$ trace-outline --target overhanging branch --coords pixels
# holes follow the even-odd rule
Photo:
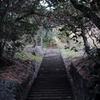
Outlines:
[[[93,12],[90,8],[78,3],[76,0],[70,0],[74,7],[80,11],[85,15],[85,17],[89,18],[100,30],[100,18],[96,15],[97,14]]]
[[[35,12],[31,11],[30,13],[25,14],[20,17],[16,18],[15,22],[16,21],[18,21],[25,18],[25,17],[29,17],[28,16],[33,14],[36,15],[46,17],[50,17],[47,15],[42,14]]]

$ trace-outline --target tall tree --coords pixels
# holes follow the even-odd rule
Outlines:
[[[86,0],[79,0],[83,3],[81,4],[77,2],[79,1],[74,0],[70,0],[74,7],[79,10],[84,14],[84,16],[88,18],[100,29],[100,22],[99,24],[100,20],[100,15],[97,15],[98,11],[99,13],[100,7],[100,1],[98,0],[90,0],[92,1]],[[85,3],[86,5],[87,6],[84,5]],[[97,2],[97,7],[96,5]],[[88,6],[89,6],[89,7],[88,8]]]

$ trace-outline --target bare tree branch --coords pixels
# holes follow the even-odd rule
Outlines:
[[[16,21],[18,21],[24,18],[29,16],[30,15],[37,14],[35,15],[46,17],[50,17],[47,15],[42,14],[35,12],[31,11],[30,13],[25,14],[20,17],[16,18],[15,22]]]
[[[85,16],[85,17],[89,18],[100,30],[100,22],[99,24],[100,20],[100,19],[90,8],[78,3],[76,0],[70,0],[74,7],[82,12]]]

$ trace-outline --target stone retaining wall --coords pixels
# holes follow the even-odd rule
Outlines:
[[[71,62],[70,69],[71,70],[67,70],[68,65],[67,67],[66,64],[66,63],[63,57],[62,53],[61,53],[63,61],[64,61],[67,73],[72,87],[75,98],[75,100],[87,100],[87,99],[90,95],[89,91],[90,91],[88,87],[89,87],[88,81],[81,76],[83,75],[80,75],[80,74],[77,70],[73,65]]]
[[[71,67],[69,71],[70,76],[71,75],[74,85],[75,92],[77,100],[87,100],[87,99],[90,95],[89,91],[90,91],[88,87],[89,87],[88,81],[87,80],[83,78],[84,77],[80,75],[78,71],[77,73],[77,69],[73,66],[73,64],[70,65]]]
[[[20,83],[16,82],[17,81],[2,79],[0,81],[0,100],[25,100],[30,89],[34,81],[34,80],[36,77],[38,73],[40,66],[41,65],[37,66],[32,66],[36,68],[33,68],[29,76],[22,81],[24,82]]]

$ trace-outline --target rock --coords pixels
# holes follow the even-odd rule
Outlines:
[[[45,48],[43,48],[43,52],[46,52],[47,49]]]
[[[29,67],[33,68],[32,69],[30,73],[26,78],[25,76],[25,80],[24,78],[21,82],[13,81],[15,80],[0,79],[0,100],[25,100],[29,91],[29,90],[33,83],[35,79],[37,74],[38,74],[38,71],[40,67],[40,63],[37,67],[36,69],[35,61],[33,60]],[[25,64],[29,64],[27,61]]]
[[[37,46],[35,52],[36,56],[43,56],[44,55],[43,50],[41,46]]]
[[[36,64],[35,66],[35,62],[36,61],[32,60],[32,68],[35,73],[35,68]]]
[[[36,67],[35,62],[34,60],[32,63],[32,71],[31,71],[29,76],[28,76],[20,83],[17,82],[12,80],[2,79],[0,81],[0,100],[25,100],[24,97],[25,99],[27,95],[29,90],[33,83],[35,78],[37,77],[33,74],[35,73],[37,76],[38,71],[36,72],[35,68],[36,70],[35,65]],[[38,65],[37,69],[39,70],[40,65],[39,67]],[[33,70],[34,68],[34,72]]]
[[[64,48],[65,49],[69,49],[70,47],[65,45]]]
[[[90,96],[90,92],[88,91],[90,91],[88,87],[89,87],[89,84],[87,80],[81,75],[80,74],[72,63],[71,63],[70,67],[71,65],[71,67],[69,71],[71,76],[72,77],[75,89],[76,90],[77,90],[76,96],[77,94],[77,100],[85,100]]]
[[[1,83],[0,85],[0,91],[4,90],[3,89],[3,85]]]

